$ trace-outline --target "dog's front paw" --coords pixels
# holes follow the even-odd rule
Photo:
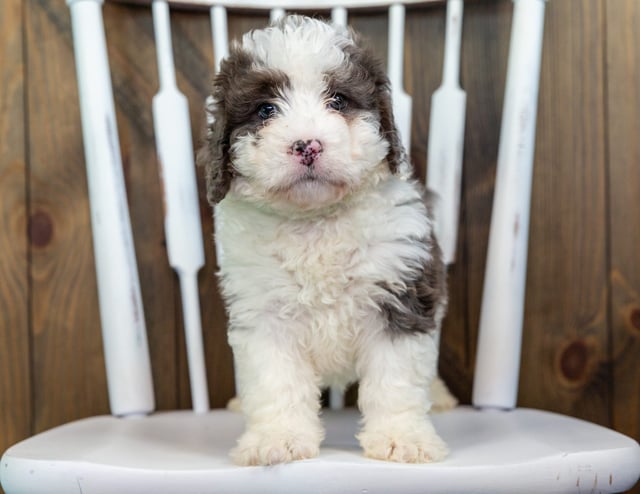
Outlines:
[[[308,435],[278,432],[260,432],[246,431],[239,440],[237,445],[231,452],[232,460],[237,464],[243,466],[265,466],[318,457],[321,438],[315,439]]]
[[[448,448],[442,439],[434,432],[422,432],[390,431],[364,431],[357,436],[366,456],[370,458],[403,463],[428,463],[444,459],[448,453]]]

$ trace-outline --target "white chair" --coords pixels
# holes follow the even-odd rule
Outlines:
[[[168,207],[166,227],[170,264],[177,270],[181,280],[194,411],[155,412],[144,323],[123,182],[101,11],[101,0],[68,0],[72,14],[96,255],[102,323],[112,415],[84,419],[52,429],[17,444],[5,452],[0,463],[0,479],[6,494],[31,493],[204,493],[305,492],[412,493],[621,492],[633,487],[640,475],[640,447],[635,440],[605,428],[576,419],[541,411],[515,408],[522,320],[535,111],[529,111],[523,122],[521,109],[536,107],[544,0],[516,0],[484,295],[472,407],[460,407],[434,416],[433,421],[452,451],[448,459],[438,464],[404,465],[365,459],[354,437],[359,414],[349,410],[326,410],[323,415],[328,432],[319,458],[273,467],[235,467],[227,456],[244,426],[241,415],[227,410],[209,410],[205,378],[195,275],[204,261],[198,242],[181,243],[187,232],[190,239],[201,237],[197,206],[183,197],[195,197],[193,165],[178,172],[177,164],[193,161],[186,101],[176,88],[172,62],[167,2],[153,1],[161,86],[153,106]],[[459,40],[462,0],[450,0],[447,36],[448,53],[442,92],[456,108],[464,113],[464,96],[458,86],[455,51]],[[217,62],[226,52],[225,5],[294,8],[285,1],[219,1],[211,10]],[[390,50],[390,69],[402,137],[409,137],[407,96],[402,96],[402,65],[397,65],[399,46]],[[455,233],[449,224],[457,224],[457,199],[443,195],[439,217],[441,242]],[[431,135],[429,147],[442,147],[454,164],[461,151],[459,142],[445,142],[443,136]],[[455,191],[456,170],[446,166],[429,179]],[[395,29],[402,26],[403,8],[392,6],[390,43],[397,41]],[[183,119],[182,134],[163,130],[165,120]],[[386,2],[354,0],[340,3],[349,8]],[[459,115],[443,124],[462,132]],[[512,236],[513,216],[520,217],[520,236]],[[334,20],[345,23],[345,9],[334,9]],[[506,350],[491,352],[497,338]],[[516,258],[515,269],[502,265]],[[318,1],[309,6],[326,8],[326,3]]]

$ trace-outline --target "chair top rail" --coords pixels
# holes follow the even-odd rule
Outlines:
[[[327,10],[336,7],[343,7],[348,9],[367,8],[378,8],[387,7],[395,3],[401,3],[405,5],[418,4],[443,4],[447,0],[406,0],[399,2],[395,2],[387,0],[345,0],[341,2],[337,1],[315,0],[168,0],[168,3],[173,6],[196,7],[209,7],[218,6],[241,9],[268,10],[278,8],[296,10]],[[113,0],[122,3],[150,4],[152,0]]]

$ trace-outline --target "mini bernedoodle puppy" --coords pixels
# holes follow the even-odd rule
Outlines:
[[[430,386],[436,377],[437,335],[446,307],[445,272],[422,187],[413,178],[393,120],[389,83],[381,63],[358,44],[354,33],[308,17],[289,16],[268,28],[247,33],[231,50],[214,81],[206,143],[199,159],[206,167],[208,200],[217,207],[219,229],[215,234],[224,254],[220,264],[220,282],[229,317],[229,341],[234,353],[237,383],[247,427],[231,457],[241,465],[267,465],[318,456],[324,433],[319,415],[323,385],[343,386],[358,379],[362,428],[357,436],[367,457],[402,462],[424,462],[442,460],[448,451],[426,414],[432,406]]]

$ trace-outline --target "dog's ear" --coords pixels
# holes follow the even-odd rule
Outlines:
[[[353,61],[363,69],[363,73],[368,74],[368,79],[375,82],[374,97],[380,120],[380,131],[390,145],[386,158],[392,174],[399,172],[407,157],[395,124],[391,94],[390,82],[383,64],[375,53],[369,47],[356,48],[351,55]],[[359,36],[352,32],[352,37],[356,45],[360,44]]]
[[[395,122],[389,81],[386,74],[382,74],[383,82],[377,85],[377,99],[380,116],[380,121],[381,131],[389,143],[389,149],[386,158],[392,173],[397,173],[400,169],[402,164],[406,159],[406,152],[402,144]]]
[[[197,155],[197,165],[204,167],[208,200],[211,205],[217,204],[224,198],[230,187],[232,175],[229,158],[229,145],[225,141],[226,120],[224,114],[217,105],[213,97],[209,96],[205,104],[206,124],[206,132],[203,143]]]
[[[197,162],[199,166],[203,166],[205,170],[207,193],[207,198],[211,206],[219,203],[226,195],[230,187],[233,176],[233,171],[230,159],[230,149],[228,122],[223,106],[222,94],[224,90],[221,86],[224,75],[220,74],[214,79],[213,88],[213,94],[207,98],[205,107],[206,121],[206,133],[204,137],[204,142],[197,155]]]

